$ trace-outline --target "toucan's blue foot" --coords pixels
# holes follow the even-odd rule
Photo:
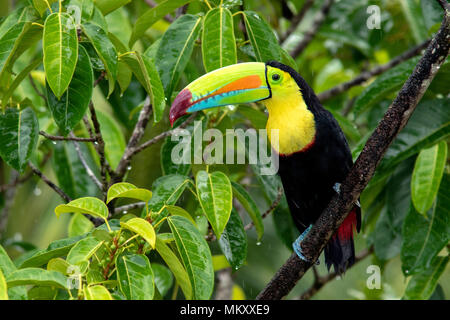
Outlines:
[[[301,246],[301,243],[312,227],[312,225],[310,225],[294,242],[293,245],[294,252],[298,255],[299,258],[307,262],[311,262],[305,257],[304,257]],[[319,264],[319,260],[317,260],[317,264]]]

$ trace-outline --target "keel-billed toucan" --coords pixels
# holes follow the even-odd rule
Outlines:
[[[340,182],[344,180],[352,165],[352,158],[346,138],[334,117],[321,104],[312,89],[298,73],[290,67],[275,61],[265,63],[252,62],[232,65],[211,72],[192,82],[178,94],[173,103],[170,112],[170,120],[172,124],[178,118],[185,114],[213,107],[262,101],[268,110],[269,116],[267,122],[268,137],[271,129],[279,129],[279,141],[278,146],[271,141],[272,148],[279,154],[279,173],[295,225],[302,234],[293,244],[295,252],[303,259],[300,243],[306,233],[328,204],[335,192],[339,192]],[[328,270],[332,264],[337,272],[341,273],[354,262],[354,252],[353,233],[356,228],[359,232],[361,217],[359,203],[357,203],[336,232],[325,248],[325,258]]]

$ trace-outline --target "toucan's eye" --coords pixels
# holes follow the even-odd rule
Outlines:
[[[276,73],[275,72],[272,76],[272,80],[274,81],[278,81],[280,79],[280,75]]]

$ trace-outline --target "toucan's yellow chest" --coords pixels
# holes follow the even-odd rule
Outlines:
[[[280,154],[287,155],[303,150],[314,142],[316,131],[314,115],[307,107],[303,99],[299,90],[295,90],[281,95],[278,94],[265,101],[266,106],[269,112],[269,116],[266,127],[272,147]],[[278,129],[278,144],[270,138],[272,129]]]

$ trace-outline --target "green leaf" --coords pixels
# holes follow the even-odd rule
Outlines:
[[[209,248],[204,238],[199,232],[196,227],[185,218],[180,216],[170,216],[168,220],[170,228],[174,236],[177,248],[187,272],[193,289],[193,295],[195,299],[204,300],[209,299],[212,293],[214,285],[214,274],[211,253]]]
[[[82,236],[73,237],[54,241],[45,249],[38,251],[32,256],[25,260],[21,263],[20,268],[39,267],[49,262],[51,259],[67,255],[70,250],[79,240],[83,238]]]
[[[49,8],[47,7],[58,0],[32,0],[33,4],[33,5],[38,12],[42,17],[45,12]]]
[[[232,208],[232,191],[231,184],[227,176],[223,172],[217,171],[211,173],[201,170],[196,174],[196,185],[198,197],[201,206],[218,239],[224,230],[230,216]]]
[[[67,275],[68,268],[70,267],[70,264],[65,260],[61,258],[53,258],[55,259],[51,259],[47,264],[47,270],[52,271],[57,271],[63,274],[63,275]]]
[[[94,226],[92,222],[80,213],[75,213],[71,218],[68,228],[68,233],[69,237],[72,237],[82,235],[94,229]]]
[[[126,64],[133,73],[149,95],[153,110],[154,118],[154,123],[159,122],[162,118],[166,104],[165,101],[164,91],[162,83],[156,68],[152,60],[145,56],[140,55],[137,51],[132,53],[121,56],[121,60]]]
[[[0,300],[8,300],[8,293],[7,286],[5,278],[1,269],[0,270]]]
[[[115,169],[119,163],[125,150],[126,146],[124,135],[119,125],[115,119],[109,115],[107,115],[97,109],[96,113],[100,126],[100,130],[105,143],[105,155],[108,162],[113,169]]]
[[[186,164],[182,163],[178,164],[173,163],[172,158],[172,151],[175,146],[179,145],[179,141],[172,141],[172,135],[165,139],[161,147],[160,152],[160,156],[161,160],[160,161],[163,175],[176,174],[184,175],[188,175],[191,168],[191,164]],[[189,157],[190,155],[191,149],[186,147],[186,152],[189,152]]]
[[[89,236],[81,240],[74,245],[70,250],[67,256],[66,260],[70,265],[75,265],[84,261],[88,261],[99,248],[103,245],[104,241],[100,241],[93,236]]]
[[[5,278],[10,274],[17,270],[16,266],[14,264],[2,246],[0,244],[0,270]],[[9,299],[14,300],[26,300],[27,298],[27,291],[25,286],[21,287],[16,287],[10,288],[8,289],[8,293]]]
[[[191,180],[187,176],[176,175],[169,175],[163,176],[155,180],[152,186],[152,197],[148,204],[150,209],[153,213],[157,213],[166,205],[175,205],[177,201],[186,188],[188,184]],[[154,222],[157,223],[164,215],[163,215]]]
[[[39,126],[37,118],[33,110],[29,107],[22,110],[19,110],[15,108],[8,108],[4,114],[0,114],[0,155],[4,161],[12,167],[21,172],[25,169],[28,161],[32,155],[37,143],[39,131]]]
[[[113,299],[110,293],[107,288],[101,285],[95,285],[93,286],[86,286],[84,287],[84,291],[85,299],[88,300],[113,300]]]
[[[424,271],[416,275],[412,276],[405,291],[404,299],[413,300],[426,300],[430,298],[434,291],[437,285],[439,278],[441,277],[445,270],[450,258],[450,256],[442,257],[438,256],[433,261],[430,267]]]
[[[14,63],[20,55],[36,42],[37,40],[41,38],[42,28],[32,24],[31,22],[23,22],[23,21],[15,24],[4,33],[0,40],[0,79],[3,79],[6,72],[12,72],[12,70]]]
[[[53,153],[52,160],[52,165],[58,181],[58,184],[62,190],[72,198],[81,197],[87,195],[94,195],[98,192],[98,188],[88,175],[85,168],[81,162],[73,142],[58,141],[52,144]],[[79,143],[81,153],[91,169],[96,173],[97,167],[86,144]]]
[[[124,182],[114,184],[110,187],[107,193],[107,199],[106,203],[108,203],[112,200],[116,198],[122,197],[131,198],[147,202],[151,199],[152,195],[151,191],[146,189],[138,188],[132,184]]]
[[[391,93],[401,88],[412,72],[420,57],[414,57],[406,61],[405,61],[380,75],[372,82],[363,91],[356,99],[354,105],[354,112],[358,115],[368,110],[385,98]]]
[[[232,267],[236,270],[244,264],[246,260],[247,254],[247,236],[241,219],[237,211],[233,209],[231,213],[230,218],[222,235],[219,241],[219,245],[222,251]]]
[[[28,75],[36,68],[42,63],[42,58],[39,58],[33,61],[18,74],[14,79],[14,80],[4,94],[2,98],[2,106],[5,107],[8,103],[14,92],[17,88]]]
[[[78,20],[80,17],[82,22],[89,20],[92,16],[94,11],[94,4],[92,0],[70,0],[69,4],[67,7],[67,11],[73,15],[75,15]],[[75,21],[78,22],[80,21]]]
[[[125,222],[121,222],[120,225],[124,228],[129,230],[139,235],[147,241],[153,249],[155,248],[156,236],[155,230],[154,229],[151,223],[150,224],[147,220],[140,218],[133,218]]]
[[[105,16],[115,10],[131,2],[131,0],[94,0],[95,5],[99,8],[103,15],[105,15]]]
[[[415,1],[399,0],[402,8],[402,12],[405,16],[412,34],[417,44],[421,43],[423,41],[427,38],[427,29],[423,17],[421,8],[418,2],[419,1]]]
[[[115,47],[109,39],[106,31],[98,25],[90,23],[86,23],[82,25],[82,29],[84,33],[87,37],[93,46],[99,57],[104,64],[108,79],[109,83],[109,91],[108,96],[113,92],[117,75],[118,56]]]
[[[257,233],[258,237],[258,241],[261,240],[264,233],[264,227],[260,211],[258,207],[253,199],[248,193],[241,185],[237,183],[232,181],[231,183],[233,190],[233,195],[238,199],[241,204],[245,209],[249,215],[255,226]]]
[[[45,22],[43,38],[44,67],[48,83],[55,96],[59,99],[69,86],[76,67],[78,56],[78,43],[76,27],[72,17],[69,14],[57,12],[48,16]]]
[[[212,258],[214,271],[218,271],[223,269],[230,268],[231,266],[227,259],[224,255],[213,255]]]
[[[431,146],[440,140],[450,135],[450,110],[448,106],[450,102],[450,98],[423,101],[419,104],[404,129],[399,133],[394,141],[387,151],[375,175],[371,181],[372,184],[383,179],[387,176],[391,174],[396,165],[413,155],[417,153],[422,149]]]
[[[442,141],[430,148],[422,149],[417,157],[411,181],[411,189],[412,201],[416,210],[426,217],[426,213],[431,207],[437,194],[443,176],[447,158],[447,145],[446,141]]]
[[[148,10],[142,15],[138,18],[134,25],[133,32],[131,36],[129,46],[132,47],[134,43],[144,35],[147,29],[148,29],[155,23],[166,15],[170,13],[176,9],[190,2],[192,0],[166,0],[161,2],[155,7]]]
[[[176,216],[181,216],[187,219],[194,225],[196,225],[196,223],[190,214],[184,209],[180,207],[171,205],[167,205],[166,208],[171,215]]]
[[[191,56],[194,46],[194,42],[198,37],[201,26],[201,18],[190,14],[186,14],[174,21],[166,31],[163,36],[159,45],[155,59],[155,63],[159,72],[166,96],[169,99],[183,72]]]
[[[433,260],[442,249],[448,244],[450,232],[450,199],[448,190],[450,190],[450,175],[446,174],[442,179],[437,198],[433,206],[427,213],[426,217],[417,212],[411,203],[410,209],[404,221],[402,230],[403,240],[401,250],[402,269],[405,275],[411,275],[423,272],[430,267]]]
[[[160,264],[153,263],[152,266],[153,271],[154,275],[154,280],[156,287],[158,290],[161,296],[164,297],[168,292],[173,285],[174,279],[173,275],[172,274],[168,268]]]
[[[66,204],[60,205],[55,208],[55,213],[58,218],[61,213],[71,213],[69,212],[78,213],[82,213],[92,215],[92,216],[101,218],[106,220],[108,216],[108,209],[104,202],[97,198],[91,197],[84,197],[82,198],[76,199]]]
[[[121,292],[125,295],[128,300],[152,300],[155,292],[155,281],[153,271],[149,261],[145,255],[133,254],[127,254],[125,255],[121,255],[116,259],[117,273],[117,278]]]
[[[267,62],[270,60],[275,60],[280,61],[282,57],[280,48],[278,42],[274,33],[272,29],[263,18],[256,13],[252,11],[244,11],[243,15],[246,28],[248,36],[252,45],[255,55],[257,61],[263,62]]]
[[[67,277],[56,271],[49,271],[44,269],[36,268],[23,268],[15,271],[6,277],[6,281],[9,288],[16,286],[26,285],[47,286],[52,286],[64,289],[67,289],[68,281]]]
[[[172,272],[178,284],[182,290],[186,299],[188,300],[192,299],[193,295],[190,279],[186,270],[172,250],[157,236],[156,243],[156,249],[159,254]]]
[[[53,93],[49,85],[47,85],[47,96],[48,104],[52,114],[53,118],[61,131],[63,135],[67,135],[83,117],[86,111],[92,97],[94,78],[91,63],[88,55],[85,49],[81,46],[78,53],[78,59],[73,76],[67,89],[60,98],[56,97]]]
[[[203,21],[202,46],[203,63],[205,67],[206,73],[222,67],[237,63],[236,40],[235,42],[233,19],[232,14],[227,8],[219,7],[208,11]]]

